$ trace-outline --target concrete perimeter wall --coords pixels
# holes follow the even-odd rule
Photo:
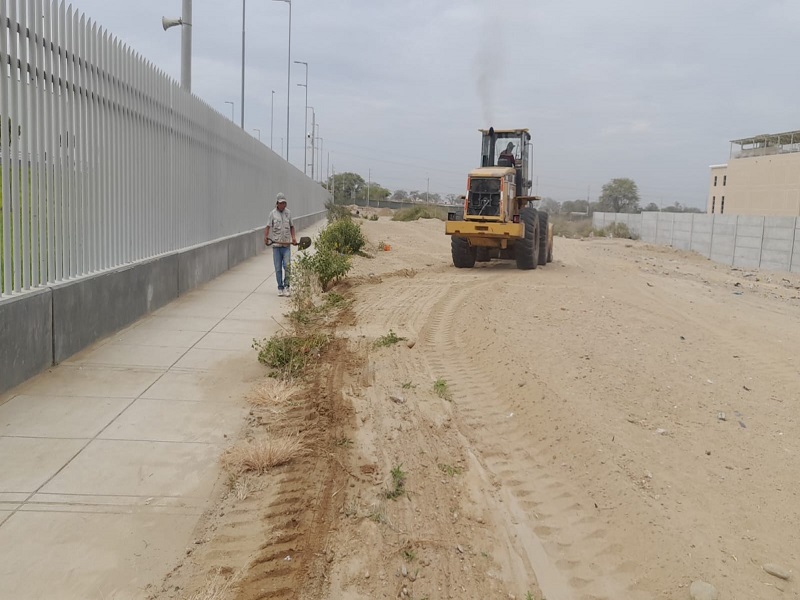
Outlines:
[[[603,228],[614,223],[624,223],[643,241],[696,252],[714,261],[740,268],[757,268],[776,271],[800,272],[800,218],[783,217],[646,212],[639,214],[593,213],[593,227]]]
[[[263,227],[239,234],[90,276],[57,284],[0,300],[0,394],[10,389],[47,368],[62,361],[96,341],[113,333],[264,250]],[[325,218],[324,211],[294,219],[298,232]]]

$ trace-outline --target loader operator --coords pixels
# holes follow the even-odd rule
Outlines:
[[[515,158],[513,153],[514,149],[514,145],[513,142],[509,142],[505,150],[502,151],[498,158],[498,166],[515,167]]]

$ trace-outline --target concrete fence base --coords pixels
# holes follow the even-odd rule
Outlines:
[[[716,262],[740,268],[758,268],[775,271],[800,272],[800,218],[790,217],[777,217],[645,212],[639,214],[593,213],[593,227],[603,228],[614,223],[623,223],[643,241],[696,252]]]
[[[47,368],[64,360],[98,340],[111,334],[263,251],[263,228],[254,230],[191,248],[82,278],[52,285],[42,289],[0,300],[0,394],[10,389]],[[325,212],[294,219],[296,228],[302,230],[325,218]]]

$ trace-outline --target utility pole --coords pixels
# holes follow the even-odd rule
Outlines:
[[[587,207],[586,211],[587,217],[589,214],[589,210],[591,191],[591,185],[589,185],[587,191]]]
[[[430,204],[429,199],[430,177],[427,178],[426,198],[426,204]]]
[[[369,169],[368,174],[368,178],[367,199],[367,207],[371,206],[370,205],[370,201],[371,181],[371,169]]]
[[[245,109],[245,46],[246,24],[246,0],[242,0],[242,60],[241,69],[242,73],[241,78],[241,128],[244,129]]]
[[[273,149],[273,140],[274,118],[274,102],[275,90],[272,90],[271,114],[270,135],[270,149]],[[281,153],[282,156],[282,150]]]
[[[304,148],[304,174],[307,174],[307,162],[308,141],[307,137],[308,129],[307,115],[308,109],[308,74],[309,70],[308,63],[303,61],[293,61],[297,64],[305,65],[305,84],[297,84],[297,85],[305,88],[305,101],[304,130],[305,141]]]
[[[309,107],[312,111],[312,125],[310,137],[311,149],[311,177],[313,181],[315,174],[315,148],[314,133],[316,125],[315,115],[315,111],[313,107]]]
[[[182,5],[182,16],[178,19],[169,19],[162,16],[162,26],[165,31],[174,26],[181,26],[181,85],[187,92],[191,92],[191,85],[192,75],[191,71],[192,63],[192,0],[183,0]]]

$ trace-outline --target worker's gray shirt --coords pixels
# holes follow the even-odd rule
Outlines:
[[[291,230],[293,223],[289,209],[287,208],[282,212],[275,208],[271,213],[267,224],[270,229],[269,234],[269,238],[277,245],[287,246],[291,244],[292,240]]]

